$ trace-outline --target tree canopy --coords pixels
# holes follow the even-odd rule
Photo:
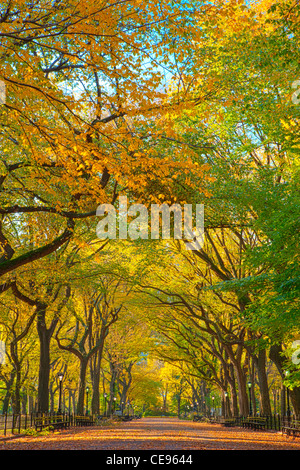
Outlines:
[[[111,413],[135,406],[142,412],[185,415],[190,411],[211,413],[213,395],[223,414],[246,415],[250,412],[247,382],[252,382],[253,407],[264,414],[286,413],[284,399],[280,411],[274,398],[279,388],[289,387],[294,413],[300,415],[300,375],[296,355],[299,336],[299,99],[299,5],[295,2],[256,1],[172,2],[163,0],[85,1],[11,1],[3,2],[0,11],[0,80],[5,86],[5,98],[0,106],[0,254],[1,294],[0,339],[5,345],[5,358],[0,365],[1,412],[25,410],[47,411],[57,406],[57,374],[62,371],[72,410],[82,415],[88,407],[85,386],[91,387],[90,408],[93,414]],[[111,203],[120,217],[120,195],[150,211],[153,205],[204,205],[204,243],[189,251],[186,239],[125,239],[118,228],[116,239],[97,239],[97,206]],[[171,235],[175,233],[175,213],[170,216]],[[127,225],[138,215],[129,213]]]

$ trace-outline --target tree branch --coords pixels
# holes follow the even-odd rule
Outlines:
[[[72,220],[68,220],[68,226],[65,230],[62,235],[53,240],[52,242],[34,250],[32,250],[17,257],[0,263],[0,276],[9,273],[15,269],[34,261],[42,258],[52,253],[65,243],[72,237],[74,229],[74,223]]]

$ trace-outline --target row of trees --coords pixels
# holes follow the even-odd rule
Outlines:
[[[140,290],[143,295],[146,290],[159,309],[159,313],[152,316],[152,322],[167,340],[159,353],[167,360],[190,365],[195,375],[218,387],[223,397],[227,394],[231,401],[231,414],[247,415],[249,411],[248,380],[259,389],[260,411],[265,414],[271,414],[269,359],[276,367],[278,376],[289,389],[294,411],[298,416],[300,410],[299,379],[297,362],[293,361],[292,347],[299,334],[298,312],[299,308],[299,160],[298,140],[299,110],[294,92],[298,69],[292,53],[298,33],[297,29],[299,10],[298,5],[273,5],[267,12],[264,3],[248,8],[244,5],[229,1],[226,6],[217,4],[207,8],[208,19],[197,18],[206,34],[194,44],[197,54],[195,70],[203,91],[214,89],[214,100],[201,103],[195,113],[185,112],[174,120],[174,126],[181,139],[195,151],[194,159],[200,164],[209,163],[213,180],[206,179],[205,186],[211,197],[193,190],[190,196],[194,203],[205,203],[205,242],[202,248],[189,252],[179,243],[166,247],[168,270],[159,267],[153,274],[147,273]],[[253,401],[256,387],[252,387]]]
[[[83,414],[87,383],[92,389],[91,411],[99,414],[105,392],[122,404],[134,398],[166,410],[167,393],[152,357],[171,365],[170,387],[180,410],[183,384],[192,403],[203,403],[197,387],[202,386],[217,391],[231,414],[248,415],[250,406],[247,382],[251,382],[252,403],[259,394],[261,413],[271,414],[271,391],[280,386],[289,387],[294,413],[300,414],[299,372],[292,347],[299,334],[299,108],[295,83],[299,77],[298,26],[300,9],[297,3],[245,2],[235,1],[186,4],[154,1],[143,5],[138,1],[110,2],[46,2],[20,2],[16,0],[1,6],[1,78],[6,84],[6,103],[1,106],[0,244],[1,302],[1,339],[6,343],[7,363],[0,366],[4,411],[12,397],[16,413],[20,409],[22,396],[31,383],[38,388],[38,411],[47,411],[52,405],[56,374],[63,371],[70,390],[77,390],[77,412]],[[118,195],[127,195],[130,201],[144,203],[148,209],[152,202],[205,204],[205,239],[202,247],[187,251],[186,240],[96,240],[96,210],[99,203],[117,204]]]
[[[105,340],[110,329],[124,311],[123,300],[113,298],[120,290],[125,297],[128,286],[105,273],[105,269],[122,263],[122,259],[114,260],[101,254],[106,244],[96,240],[96,209],[99,204],[116,201],[118,195],[123,193],[139,201],[158,200],[163,187],[174,189],[176,182],[170,177],[180,170],[182,183],[187,181],[190,169],[202,176],[203,171],[184,161],[161,155],[158,143],[168,137],[166,114],[184,103],[180,88],[170,96],[166,85],[170,79],[179,84],[181,79],[173,37],[177,36],[183,52],[189,41],[183,29],[196,4],[190,10],[164,2],[149,2],[144,6],[138,1],[109,2],[71,1],[66,4],[59,1],[25,2],[15,0],[1,3],[1,79],[6,89],[6,99],[1,107],[0,236],[1,251],[0,266],[3,313],[1,317],[2,340],[5,344],[9,367],[1,364],[1,376],[5,390],[4,409],[13,394],[16,413],[20,406],[20,390],[25,379],[34,377],[38,388],[38,411],[49,410],[51,367],[65,368],[57,358],[53,359],[53,344],[79,364],[78,385],[78,413],[83,411],[85,378],[89,366],[93,390],[93,412],[98,410],[101,363]],[[110,389],[115,387],[115,354],[106,352],[111,365]],[[27,355],[38,348],[33,364]],[[154,126],[159,120],[165,132],[158,131]],[[31,336],[35,323],[37,332]],[[124,394],[128,385],[124,379]]]

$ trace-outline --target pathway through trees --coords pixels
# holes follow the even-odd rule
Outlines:
[[[227,428],[214,424],[197,423],[179,420],[175,418],[145,418],[131,422],[91,428],[74,428],[51,434],[47,436],[25,437],[0,442],[0,450],[74,450],[169,450],[294,450],[300,450],[300,438],[293,439],[282,436],[280,432],[270,432],[246,430],[237,427]]]

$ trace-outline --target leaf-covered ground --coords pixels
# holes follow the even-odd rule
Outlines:
[[[145,418],[143,419],[117,425],[113,424],[107,426],[88,428],[74,428],[52,433],[46,436],[29,436],[0,441],[0,450],[139,450],[275,450],[300,450],[300,438],[288,438],[279,432],[245,430],[239,427],[227,428],[214,424],[194,423],[190,421],[183,421],[173,418]]]

